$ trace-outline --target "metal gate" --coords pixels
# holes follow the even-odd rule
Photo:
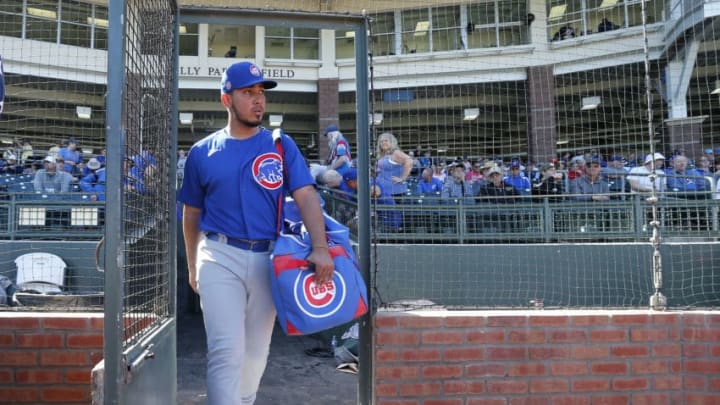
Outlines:
[[[109,2],[107,114],[107,143],[105,235],[105,332],[104,355],[105,363],[104,404],[135,404],[146,403],[169,404],[176,402],[175,239],[175,177],[177,108],[177,6],[173,0],[128,0]]]

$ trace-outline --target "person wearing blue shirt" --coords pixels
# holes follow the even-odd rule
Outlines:
[[[77,149],[77,141],[73,139],[69,139],[66,146],[59,149],[58,153],[58,157],[62,158],[64,162],[64,171],[71,174],[80,172],[75,168],[82,160],[82,156],[81,152]]]
[[[333,279],[334,265],[328,250],[324,218],[313,179],[295,142],[288,136],[280,135],[284,157],[280,155],[271,131],[261,126],[266,109],[266,90],[277,86],[277,82],[265,80],[261,69],[252,62],[239,62],[231,65],[224,71],[221,82],[221,101],[228,114],[228,126],[194,143],[187,157],[184,180],[177,198],[183,204],[183,228],[190,286],[199,294],[204,317],[208,351],[207,382],[208,401],[210,405],[239,404],[253,404],[266,364],[276,314],[270,287],[270,248],[278,233],[280,205],[288,193],[294,199],[311,239],[311,254],[305,259],[315,266],[314,284],[323,285]]]
[[[531,190],[531,184],[528,178],[522,173],[521,166],[519,161],[513,161],[510,166],[510,170],[508,175],[504,178],[504,182],[513,186],[517,190],[520,195],[529,195]]]
[[[437,195],[442,192],[443,187],[443,183],[437,178],[433,177],[433,170],[430,168],[424,168],[422,174],[422,178],[418,183],[416,192],[418,195],[431,196]]]
[[[708,194],[701,192],[710,190],[710,186],[703,176],[694,169],[688,169],[688,158],[683,155],[676,155],[672,161],[672,168],[668,170],[666,179],[667,191],[671,192],[673,197],[690,198],[707,198]]]

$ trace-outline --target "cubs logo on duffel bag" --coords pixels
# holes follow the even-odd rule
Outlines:
[[[287,335],[299,335],[310,334],[346,323],[361,316],[368,311],[366,286],[358,267],[356,258],[349,241],[348,229],[325,213],[326,231],[330,255],[334,261],[335,269],[332,280],[320,285],[315,283],[315,274],[306,258],[311,254],[311,242],[308,232],[296,227],[297,233],[293,233],[288,228],[279,235],[272,253],[271,289],[280,324]]]

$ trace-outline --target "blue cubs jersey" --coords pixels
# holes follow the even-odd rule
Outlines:
[[[276,238],[278,197],[307,185],[315,185],[310,173],[298,148],[292,139],[283,135],[282,142],[284,153],[284,160],[289,178],[289,185],[284,180],[283,163],[272,138],[272,132],[261,127],[259,133],[251,138],[240,140],[231,137],[226,129],[218,131],[199,141],[191,148],[187,157],[183,182],[177,199],[184,204],[201,209],[200,231],[221,233],[229,237],[256,240],[272,240]]]

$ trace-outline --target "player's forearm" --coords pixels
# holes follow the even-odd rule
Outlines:
[[[200,238],[200,231],[199,227],[201,210],[185,205],[183,207],[183,232],[188,266],[195,267],[197,248]]]
[[[319,200],[316,192],[312,186],[306,186],[298,189],[293,192],[293,198],[300,212],[302,220],[310,236],[313,250],[320,249],[328,249],[325,229],[325,223],[322,211],[320,207]]]

